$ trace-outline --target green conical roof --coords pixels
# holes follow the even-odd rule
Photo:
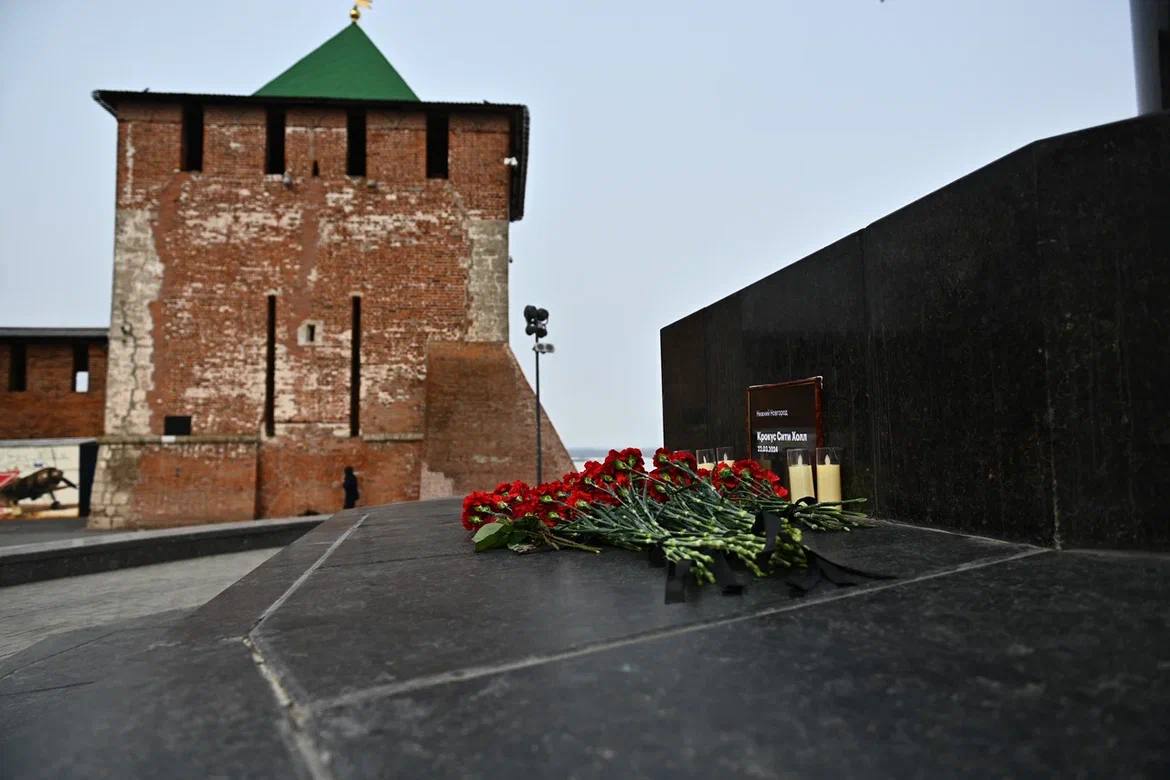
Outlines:
[[[256,92],[255,96],[272,97],[332,98],[355,100],[384,100],[417,101],[418,97],[360,27],[354,22]]]

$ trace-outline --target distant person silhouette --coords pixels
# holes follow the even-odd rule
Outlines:
[[[342,486],[345,494],[344,509],[354,508],[360,496],[358,488],[358,481],[352,466],[345,466]]]

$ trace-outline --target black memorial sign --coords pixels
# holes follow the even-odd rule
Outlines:
[[[750,455],[766,467],[775,470],[784,468],[785,462],[784,452],[789,449],[812,449],[825,445],[821,414],[823,377],[814,378],[775,384],[752,386],[747,389],[748,431]]]

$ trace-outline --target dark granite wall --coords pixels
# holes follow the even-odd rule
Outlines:
[[[827,443],[845,448],[844,473],[849,494],[870,496],[879,515],[996,536],[1067,546],[1170,547],[1170,318],[1164,313],[1170,297],[1170,114],[1158,114],[1040,141],[1003,158],[661,331],[665,443],[678,449],[734,444],[743,455],[747,450],[745,387],[823,374]]]

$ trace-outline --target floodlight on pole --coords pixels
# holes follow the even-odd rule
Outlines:
[[[530,305],[524,308],[523,312],[526,323],[525,334],[534,336],[534,344],[533,348],[536,363],[535,384],[536,462],[536,485],[542,484],[541,404],[540,399],[540,355],[545,354],[554,354],[554,348],[553,344],[543,343],[539,339],[546,337],[548,333],[547,326],[549,314],[546,309]]]

